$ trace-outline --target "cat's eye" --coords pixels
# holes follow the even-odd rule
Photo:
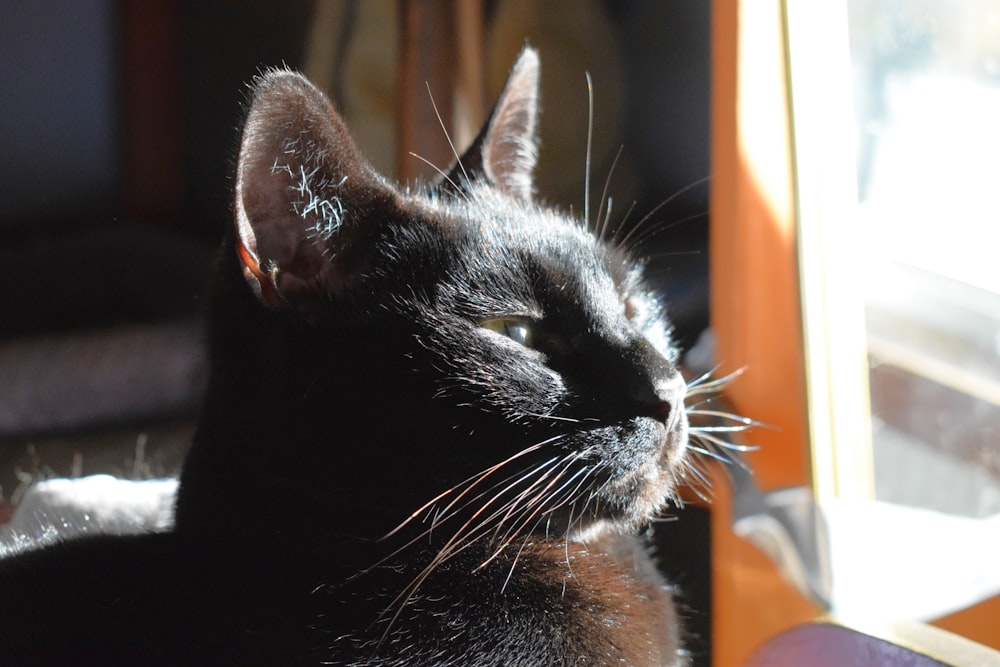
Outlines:
[[[494,318],[481,322],[480,326],[502,335],[522,345],[529,347],[532,345],[532,335],[531,324],[527,319],[520,317],[502,317],[498,318]]]

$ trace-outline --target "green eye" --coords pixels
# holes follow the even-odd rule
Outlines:
[[[529,321],[524,318],[516,317],[502,317],[487,320],[481,323],[482,327],[488,329],[504,336],[524,346],[531,347],[533,337]]]

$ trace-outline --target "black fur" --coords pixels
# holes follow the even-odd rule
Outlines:
[[[299,75],[275,70],[257,82],[239,156],[234,234],[220,253],[210,312],[211,379],[197,434],[182,475],[174,531],[157,536],[84,538],[0,562],[0,660],[1,664],[673,665],[685,662],[671,595],[633,532],[658,513],[673,492],[687,443],[684,393],[663,311],[643,284],[641,265],[567,217],[533,203],[531,190],[538,69],[535,52],[524,51],[488,123],[470,150],[435,190],[401,191],[371,170],[327,100]]]

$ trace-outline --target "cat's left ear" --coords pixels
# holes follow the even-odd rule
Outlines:
[[[321,309],[326,297],[339,292],[364,269],[373,225],[394,205],[395,191],[379,176],[362,155],[328,98],[298,73],[282,70],[268,71],[256,81],[241,142],[237,168],[234,209],[239,257],[247,281],[264,304],[275,311],[290,307],[302,314]]]
[[[537,160],[537,127],[538,123],[540,63],[537,52],[532,47],[525,47],[517,59],[495,106],[479,134],[439,187],[446,191],[464,190],[472,182],[484,179],[493,186],[524,202],[530,202],[533,194],[533,175]]]

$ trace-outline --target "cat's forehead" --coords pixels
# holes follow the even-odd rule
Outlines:
[[[609,276],[610,272],[618,273],[622,266],[621,256],[598,240],[582,222],[556,210],[513,200],[489,188],[472,191],[468,197],[448,202],[449,214],[444,218],[452,233],[471,239],[471,245],[487,256],[504,255],[515,257],[529,268],[548,275],[553,282],[565,283],[583,279],[590,282],[609,277],[617,281],[619,276]]]
[[[519,201],[512,201],[501,193],[485,189],[461,198],[427,202],[433,210],[425,210],[424,221],[434,227],[439,241],[450,247],[450,267],[439,286],[449,294],[469,290],[468,298],[481,303],[493,303],[497,309],[536,314],[574,313],[593,322],[615,314],[640,273],[638,266],[594,236],[582,222],[555,210]],[[466,300],[458,294],[458,301]]]

